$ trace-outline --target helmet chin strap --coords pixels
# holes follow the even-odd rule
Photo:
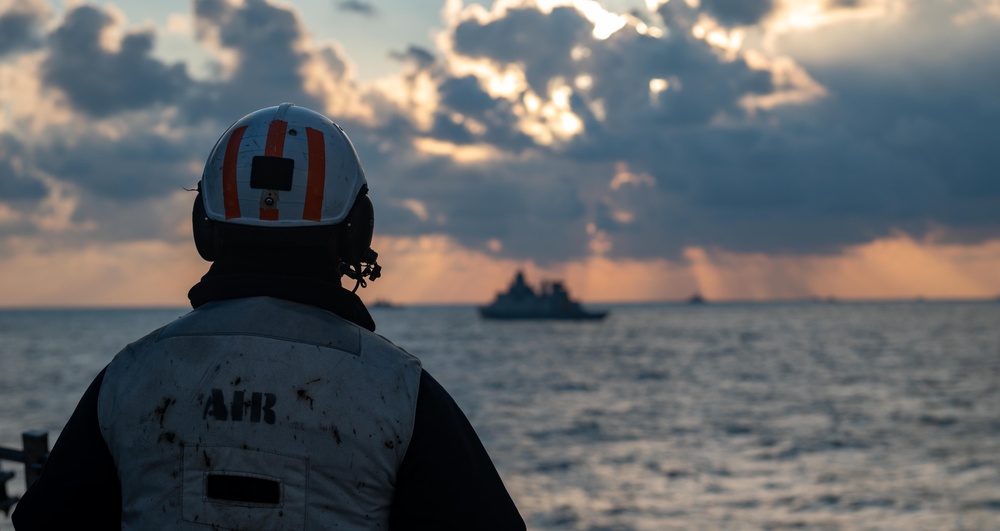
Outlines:
[[[340,268],[340,273],[357,281],[351,293],[356,293],[359,288],[367,287],[367,283],[366,278],[373,282],[381,276],[381,266],[377,264],[377,254],[373,249],[369,248],[364,253],[360,262],[349,264],[341,261]]]

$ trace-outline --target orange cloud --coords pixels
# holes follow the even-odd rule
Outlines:
[[[186,306],[186,292],[209,267],[199,258],[191,243],[171,244],[155,241],[94,245],[79,249],[50,249],[45,245],[34,241],[14,239],[4,242],[7,252],[0,260],[0,307],[101,307]]]
[[[904,235],[880,240],[853,248],[843,256],[822,264],[810,278],[815,294],[825,290],[834,295],[847,298],[901,298],[916,297],[939,298],[972,298],[997,297],[1000,292],[1000,239],[973,246],[953,244],[940,244],[916,241]]]
[[[693,248],[685,252],[702,293],[709,298],[762,300],[834,296],[846,299],[895,299],[920,297],[944,299],[983,298],[1000,296],[1000,239],[977,245],[941,244],[930,241],[918,241],[904,235],[897,235],[849,248],[841,255],[817,257],[770,256],[762,254],[738,254]]]
[[[601,256],[556,267],[541,268],[532,263],[497,259],[486,254],[464,250],[443,237],[426,237],[418,239],[381,239],[386,276],[363,292],[365,299],[384,298],[401,302],[481,303],[490,300],[495,292],[506,287],[516,269],[524,270],[530,282],[537,283],[544,279],[564,279],[573,295],[587,302],[630,302],[685,299],[697,291],[710,300],[763,300],[837,297],[842,299],[991,298],[1000,294],[1000,239],[977,245],[942,244],[918,241],[902,234],[849,248],[842,254],[831,256],[778,256],[736,253],[692,247],[685,250],[683,261],[669,261],[664,259],[615,261]]]
[[[836,256],[802,257],[741,254],[696,247],[686,249],[683,260],[614,261],[603,256],[547,268],[527,261],[500,259],[488,253],[467,250],[443,235],[412,238],[376,238],[374,244],[384,268],[384,276],[359,293],[366,302],[383,299],[404,304],[444,303],[483,304],[508,285],[517,269],[523,270],[532,284],[555,279],[564,280],[573,296],[589,303],[683,300],[698,291],[710,301],[795,299],[835,297],[841,299],[926,299],[994,298],[1000,294],[1000,239],[977,245],[939,244],[898,235],[850,248]],[[76,249],[50,250],[36,241],[7,240],[7,251],[0,260],[0,307],[115,306],[187,306],[186,292],[208,268],[188,242],[175,244],[153,241],[99,245]]]
[[[475,304],[487,302],[510,284],[516,270],[523,270],[530,284],[538,285],[543,280],[564,280],[574,298],[601,302],[661,300],[684,298],[692,294],[696,283],[685,265],[662,260],[636,261],[614,261],[600,257],[553,267],[540,267],[530,262],[496,258],[487,254],[463,249],[444,236],[428,236],[414,239],[376,238],[373,245],[380,253],[384,277],[361,292],[364,300],[387,299],[395,302],[410,303],[433,302]]]

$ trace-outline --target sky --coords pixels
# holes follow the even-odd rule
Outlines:
[[[197,0],[190,2],[0,0],[0,307],[121,306],[184,306],[187,291],[207,269],[189,236],[192,194],[213,144],[232,122],[257,109],[288,101],[326,114],[346,129],[364,165],[376,211],[376,239],[384,276],[361,292],[363,299],[404,303],[486,303],[522,268],[531,282],[561,278],[584,303],[683,300],[696,292],[711,300],[998,298],[1000,290],[1000,0],[500,0],[493,2],[374,0]]]

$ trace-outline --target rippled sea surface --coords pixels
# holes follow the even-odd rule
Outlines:
[[[373,310],[380,333],[422,359],[426,369],[448,388],[478,431],[531,530],[805,529],[1000,530],[1000,303],[908,303],[811,303],[618,306],[601,322],[497,322],[480,320],[472,307],[417,307]],[[184,313],[180,310],[102,310],[0,311],[0,446],[20,446],[20,432],[29,429],[49,430],[53,441],[91,379],[122,346]],[[22,476],[10,482],[9,491],[23,491]],[[0,514],[0,529],[11,529]]]

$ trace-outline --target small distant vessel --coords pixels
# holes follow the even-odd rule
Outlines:
[[[688,304],[702,304],[706,303],[705,298],[699,293],[695,293],[687,300]]]
[[[509,289],[505,292],[499,293],[491,304],[478,307],[481,317],[489,319],[556,319],[595,320],[602,319],[607,315],[608,311],[585,311],[578,302],[572,300],[562,282],[543,282],[539,294],[526,283],[522,272],[518,271]]]
[[[372,305],[373,308],[392,309],[400,308],[400,306],[387,300],[383,299],[376,299]]]

